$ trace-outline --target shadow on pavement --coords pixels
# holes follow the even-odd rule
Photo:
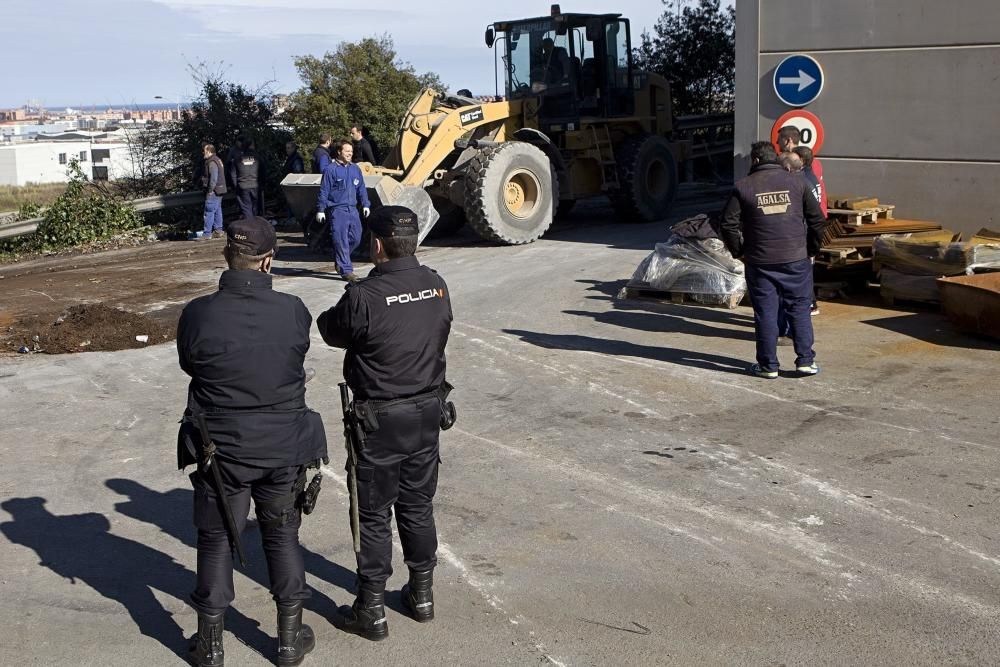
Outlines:
[[[575,281],[588,286],[586,290],[597,294],[585,297],[592,300],[611,301],[615,310],[628,311],[644,311],[700,320],[707,322],[731,324],[753,328],[754,324],[753,316],[731,310],[691,304],[683,305],[639,299],[616,300],[617,293],[629,282],[627,280],[609,281],[601,281],[583,279]]]
[[[933,344],[941,346],[981,350],[1000,351],[1000,343],[984,338],[962,333],[938,311],[933,312],[920,312],[890,317],[862,320],[861,323],[880,328]]]
[[[747,362],[729,357],[666,347],[657,347],[637,344],[625,341],[611,340],[571,334],[549,334],[504,328],[503,332],[520,337],[523,341],[543,348],[588,351],[615,356],[631,357],[651,360],[727,373],[731,373],[744,375],[748,366]]]
[[[195,574],[165,554],[135,541],[111,534],[109,520],[99,512],[59,516],[51,513],[45,507],[46,500],[39,497],[6,499],[0,506],[14,519],[0,524],[0,531],[13,543],[34,549],[42,565],[75,584],[79,581],[124,607],[142,634],[155,639],[178,655],[186,654],[188,643],[180,626],[156,598],[153,591],[159,591],[185,602],[195,580]],[[273,649],[274,640],[259,629],[258,623],[230,608],[226,626],[241,641],[264,655]]]
[[[116,511],[139,521],[153,525],[192,549],[196,549],[197,533],[191,519],[193,504],[193,491],[189,489],[175,489],[165,492],[155,491],[129,479],[108,479],[105,486],[130,500],[115,504]],[[302,546],[306,574],[319,578],[349,593],[354,591],[355,573]],[[255,521],[248,521],[248,529],[243,532],[242,540],[247,553],[247,569],[239,571],[265,589],[269,588],[269,579],[264,552],[258,535],[249,535],[252,526],[256,526]],[[305,607],[325,618],[332,620],[338,607],[334,601],[311,586],[312,597],[305,602]],[[189,589],[194,587],[194,575],[185,584]],[[303,516],[303,521],[315,520]]]
[[[700,318],[692,317],[692,308],[680,313],[634,312],[619,310],[596,312],[573,310],[564,310],[565,314],[591,318],[600,323],[649,332],[662,333],[677,333],[715,338],[729,338],[738,340],[755,341],[754,333],[745,329],[736,330],[706,325],[699,321]]]
[[[332,272],[323,272],[310,269],[295,267],[272,266],[271,275],[282,277],[310,277],[333,281],[347,284],[339,275]]]

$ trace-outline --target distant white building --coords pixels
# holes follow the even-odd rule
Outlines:
[[[38,134],[70,131],[75,129],[79,126],[76,120],[68,120],[43,123],[35,123],[23,121],[11,122],[0,122],[0,142],[11,142],[21,140]]]
[[[70,161],[77,159],[86,177],[95,180],[112,180],[134,174],[130,148],[125,140],[113,135],[72,132],[55,137],[20,143],[0,144],[0,185],[22,186],[31,183],[47,183],[68,182],[67,172]]]

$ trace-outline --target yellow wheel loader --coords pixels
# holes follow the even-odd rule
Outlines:
[[[672,118],[669,83],[662,77],[633,68],[629,21],[618,14],[564,14],[553,4],[551,16],[493,23],[486,29],[486,46],[502,49],[507,91],[504,101],[489,102],[425,89],[412,101],[401,123],[396,145],[382,165],[361,164],[369,192],[376,204],[408,206],[419,215],[421,242],[440,219],[440,226],[455,229],[466,220],[483,238],[511,245],[533,242],[547,230],[556,216],[566,213],[578,199],[607,195],[621,220],[628,222],[651,221],[665,217],[677,190],[677,163],[685,157],[686,142],[671,142]],[[306,220],[314,214],[320,175],[288,175],[281,184],[298,219]]]

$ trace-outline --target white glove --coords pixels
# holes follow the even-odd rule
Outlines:
[[[362,210],[363,217],[367,218],[369,216],[370,212],[370,208],[366,207],[363,207]]]
[[[316,221],[321,223],[326,221],[326,215],[324,211],[318,211],[316,214]]]

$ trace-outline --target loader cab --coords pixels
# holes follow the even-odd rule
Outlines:
[[[492,46],[498,32],[502,34],[507,96],[511,99],[536,98],[536,104],[526,106],[526,121],[547,132],[578,128],[581,118],[610,118],[634,115],[633,69],[629,21],[618,14],[561,14],[554,5],[552,16],[496,23],[487,30],[487,44]]]

